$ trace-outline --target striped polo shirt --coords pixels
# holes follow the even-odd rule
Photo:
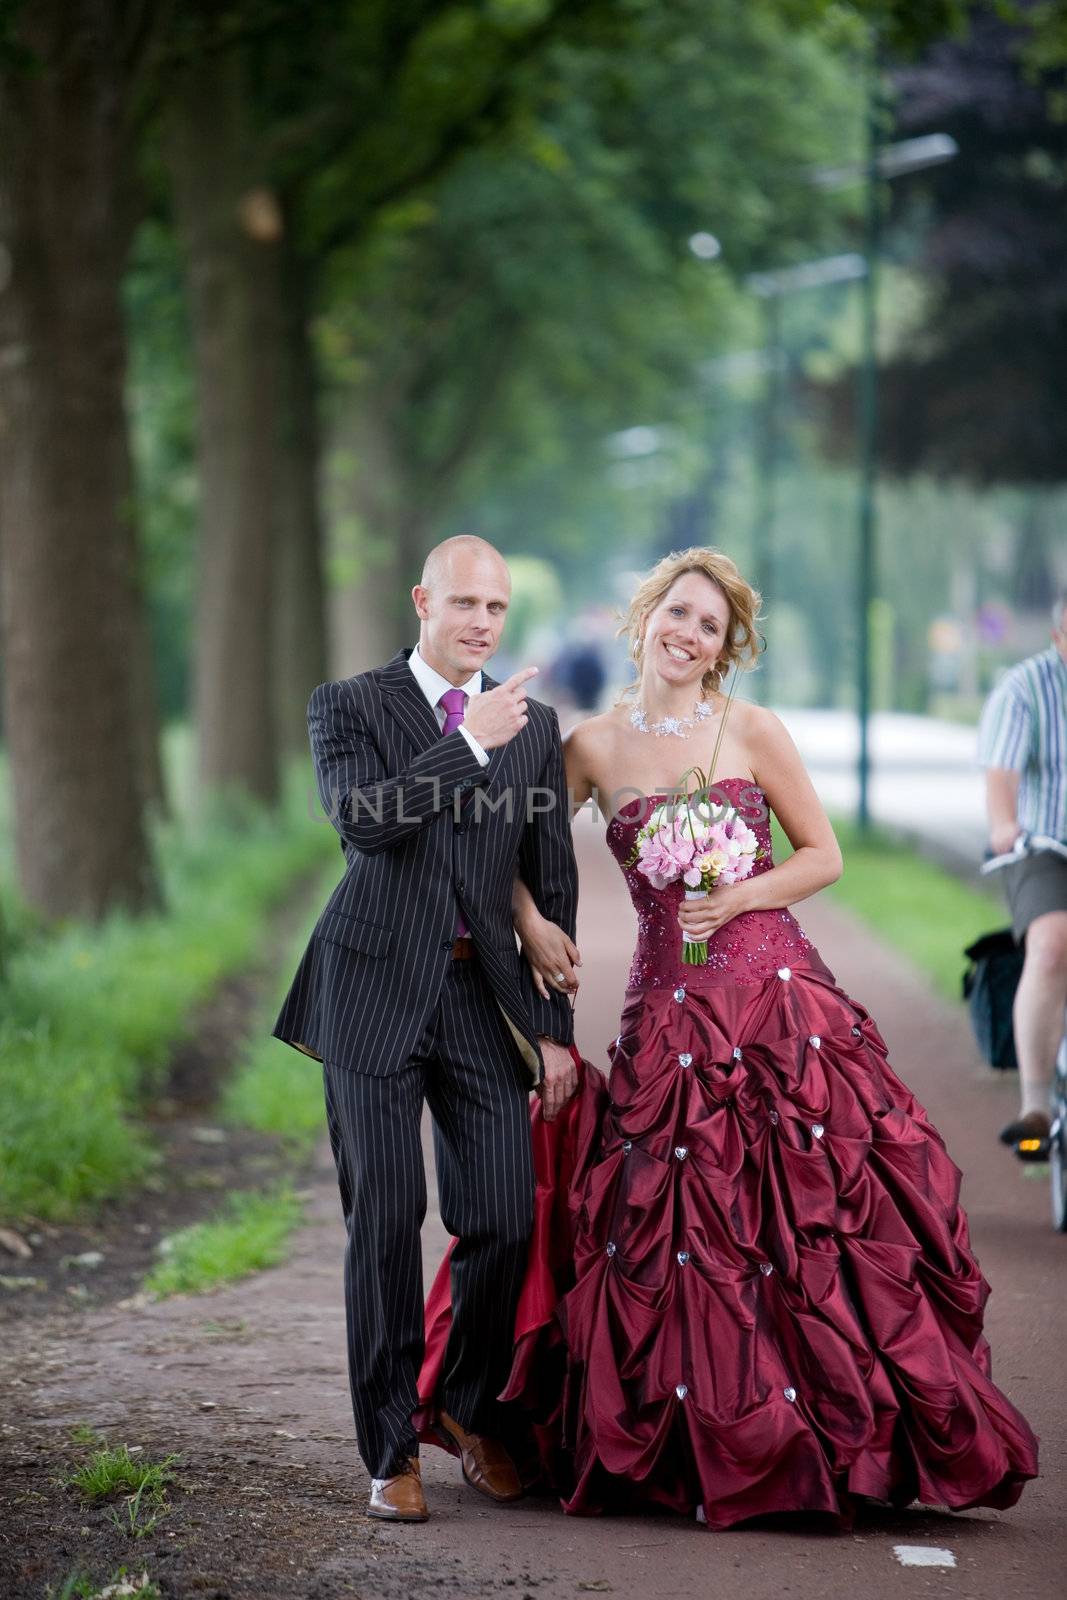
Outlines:
[[[1004,768],[1021,772],[1017,811],[1019,825],[1030,832],[1045,834],[1067,843],[1067,665],[1054,645],[1010,668],[988,698],[982,715],[978,738],[978,761],[984,767]]]

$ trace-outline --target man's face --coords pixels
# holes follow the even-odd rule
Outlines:
[[[412,595],[420,622],[420,652],[429,665],[457,686],[465,682],[496,653],[510,600],[510,578],[504,560],[483,555],[457,555],[451,559],[428,588],[417,584]]]

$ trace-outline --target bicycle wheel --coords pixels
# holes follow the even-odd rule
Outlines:
[[[1052,1124],[1050,1132],[1050,1155],[1051,1195],[1053,1224],[1057,1231],[1067,1233],[1067,1037],[1064,1037],[1057,1059],[1052,1098]]]
[[[1053,1224],[1057,1231],[1067,1233],[1067,1127],[1061,1115],[1054,1124],[1050,1152],[1051,1195]]]

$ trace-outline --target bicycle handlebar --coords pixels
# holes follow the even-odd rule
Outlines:
[[[984,875],[999,870],[1008,865],[1016,863],[1038,853],[1051,852],[1067,860],[1067,844],[1051,836],[1027,833],[1024,829],[1019,835],[1011,851],[995,856],[986,856],[980,867],[980,873]]]

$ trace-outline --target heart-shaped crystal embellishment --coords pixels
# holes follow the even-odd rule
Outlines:
[[[680,1266],[686,1265],[690,1259],[690,1252],[683,1250],[678,1252],[677,1253],[677,1260]]]
[[[691,1053],[687,1052],[681,1052],[678,1057],[679,1064],[683,1068],[687,1068],[691,1065],[693,1058]]]
[[[632,1141],[627,1140],[622,1143],[622,1151],[624,1155],[630,1155],[632,1148]]]
[[[683,1146],[678,1146],[674,1148],[674,1155],[677,1160],[684,1161],[688,1155],[688,1148]]]
[[[606,1246],[606,1253],[609,1258],[615,1255],[617,1248],[616,1244],[613,1242],[609,1242]]]
[[[797,1392],[795,1388],[790,1385],[783,1390],[784,1396],[790,1403],[794,1403],[797,1398]]]
[[[773,1126],[777,1126],[780,1120],[780,1116],[777,1110],[771,1110],[769,1114],[769,1120]]]
[[[811,1130],[814,1138],[819,1139],[823,1137],[825,1130],[823,1125],[819,1122],[812,1124]]]
[[[740,1047],[734,1047],[732,1054],[732,1058],[735,1060],[742,1060],[742,1052]]]
[[[683,1001],[685,997],[685,988],[679,987],[674,992],[674,999],[677,1003]]]
[[[791,977],[791,970],[788,966],[778,969],[777,975],[781,980],[789,980]]]
[[[760,1272],[765,1276],[769,1276],[773,1273],[774,1269],[773,1265],[763,1261],[760,1265]]]
[[[687,1385],[681,1383],[675,1386],[675,1392],[678,1398],[682,1399],[686,1398],[688,1391]]]
[[[817,1050],[821,1045],[821,1037],[817,1035],[810,1036],[808,1041],[811,1046]]]

